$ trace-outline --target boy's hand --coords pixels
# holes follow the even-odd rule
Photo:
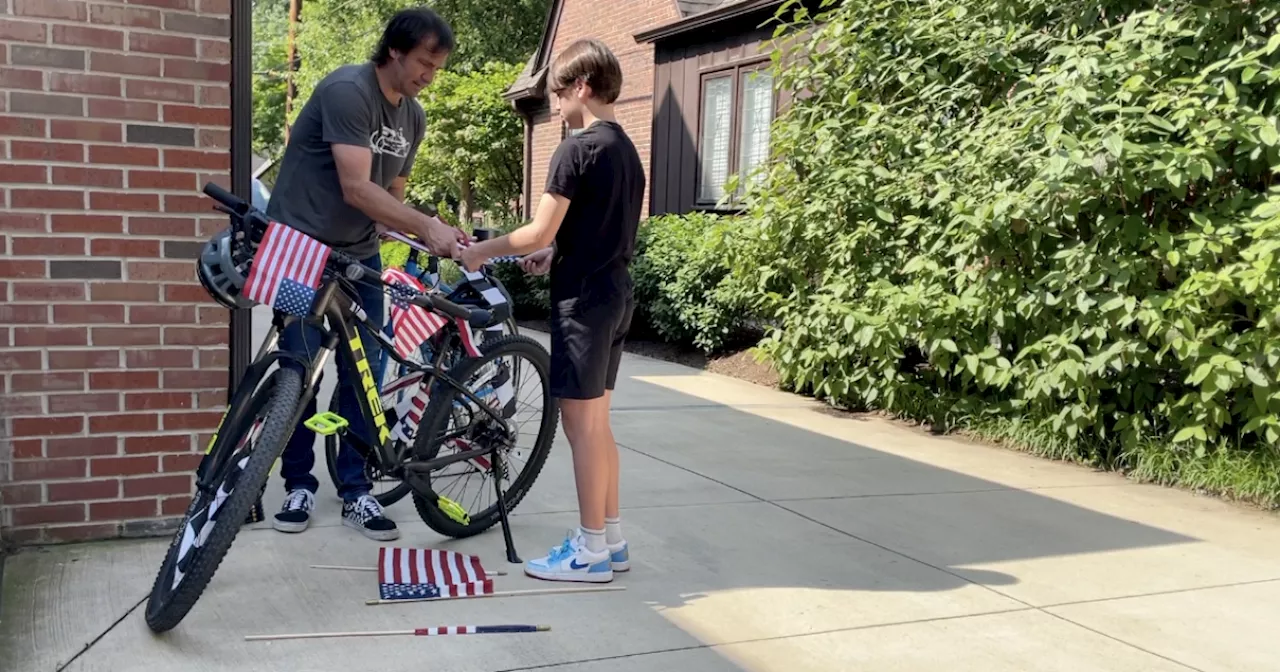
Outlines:
[[[483,264],[488,260],[484,245],[478,243],[461,248],[458,258],[458,262],[466,271],[473,272],[478,271]]]
[[[554,250],[551,246],[532,253],[524,257],[518,262],[521,268],[527,273],[533,275],[544,275],[549,271],[554,254]]]
[[[446,258],[454,258],[458,245],[464,245],[469,242],[467,234],[461,230],[450,226],[438,218],[424,215],[424,219],[419,236],[431,252],[438,256]]]

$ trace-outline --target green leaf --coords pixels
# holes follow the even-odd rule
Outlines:
[[[955,342],[950,339],[942,339],[938,344],[945,350],[952,353],[958,353],[958,348]]]
[[[1247,366],[1245,369],[1245,376],[1255,385],[1262,388],[1267,388],[1270,384],[1263,372],[1252,366]]]
[[[1206,438],[1205,430],[1201,424],[1193,426],[1185,427],[1174,435],[1172,439],[1173,443],[1182,443],[1188,441],[1193,438],[1198,438],[1202,440]]]
[[[1280,133],[1278,133],[1274,122],[1271,122],[1259,128],[1259,138],[1266,146],[1275,146],[1280,140]]]
[[[1123,139],[1117,134],[1112,134],[1103,139],[1103,145],[1109,153],[1118,158],[1121,156],[1123,148]]]
[[[1241,79],[1242,83],[1250,83],[1259,71],[1257,67],[1249,66],[1242,71]]]
[[[1280,33],[1277,33],[1270,38],[1263,50],[1263,54],[1269,55],[1276,51],[1280,46]]]

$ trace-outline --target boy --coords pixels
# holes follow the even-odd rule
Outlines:
[[[546,580],[606,582],[629,567],[628,547],[620,532],[618,451],[609,425],[609,408],[624,341],[633,315],[633,287],[628,268],[633,256],[645,185],[644,168],[636,148],[616,120],[613,108],[621,90],[622,76],[618,59],[598,40],[577,40],[555,59],[548,75],[548,89],[562,119],[572,128],[582,130],[561,142],[551,161],[547,185],[532,222],[500,238],[476,243],[462,250],[461,263],[469,270],[476,270],[484,260],[495,256],[529,254],[520,262],[527,273],[551,273],[551,392],[560,402],[563,428],[571,446],[580,513],[580,527],[547,556],[526,563],[525,573]]]

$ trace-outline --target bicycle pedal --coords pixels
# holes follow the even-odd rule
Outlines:
[[[442,495],[438,497],[437,506],[446,516],[462,525],[470,525],[470,520],[469,515],[463,507],[455,501]]]
[[[333,435],[344,429],[349,425],[348,421],[330,410],[313,415],[304,422],[304,426],[320,435],[325,436]]]

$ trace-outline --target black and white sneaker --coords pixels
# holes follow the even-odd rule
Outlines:
[[[399,538],[400,534],[395,522],[385,517],[381,506],[373,496],[365,494],[356,500],[344,502],[342,512],[343,524],[359,531],[367,537],[380,541],[387,541]]]
[[[295,533],[304,531],[309,526],[310,514],[315,505],[314,494],[304,489],[296,489],[289,492],[280,511],[275,515],[273,525],[274,529],[284,532]]]

